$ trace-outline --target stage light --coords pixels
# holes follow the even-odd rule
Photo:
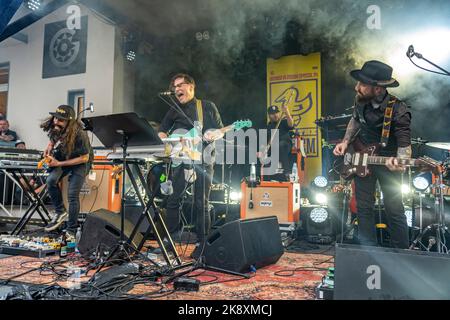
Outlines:
[[[136,55],[135,51],[131,50],[129,51],[128,51],[126,55],[126,59],[131,62],[132,62],[136,59]]]
[[[239,192],[234,191],[230,192],[230,200],[233,201],[240,201],[242,197],[242,193],[240,192]]]
[[[317,187],[320,188],[324,188],[328,185],[328,181],[326,177],[322,176],[318,176],[313,180],[313,184]]]
[[[412,183],[414,187],[417,191],[421,191],[422,192],[429,188],[430,183],[429,182],[426,178],[421,176],[418,176],[414,178]]]
[[[311,210],[309,218],[315,223],[319,223],[318,224],[322,223],[326,221],[328,217],[328,213],[326,209],[324,208],[315,208]]]
[[[328,208],[324,207],[315,206],[311,207],[304,207],[303,210],[304,210],[302,214],[306,217],[305,221],[306,233],[306,240],[311,243],[322,244],[327,244],[333,242],[335,231],[334,233],[333,220],[332,213],[328,211]]]
[[[33,11],[39,10],[41,6],[41,0],[28,0],[24,3],[26,3],[27,8]]]
[[[128,33],[124,36],[123,41],[123,52],[126,60],[130,62],[134,62],[136,60],[138,48],[138,42],[134,34],[130,33]]]
[[[401,187],[401,190],[402,194],[407,194],[411,192],[409,185],[405,184],[404,183]]]
[[[319,204],[323,205],[327,203],[328,200],[326,194],[322,193],[316,193],[315,197],[315,201]]]

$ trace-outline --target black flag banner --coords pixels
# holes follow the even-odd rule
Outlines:
[[[86,71],[87,37],[88,20],[87,16],[81,17],[80,29],[69,29],[65,20],[47,24],[45,26],[44,46],[43,65],[43,70],[42,79],[83,73],[87,72]]]

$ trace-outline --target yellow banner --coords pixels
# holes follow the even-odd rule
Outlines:
[[[267,106],[276,105],[280,107],[283,103],[287,104],[294,121],[295,129],[303,139],[305,150],[307,155],[305,173],[305,182],[308,183],[318,175],[322,175],[322,158],[321,133],[315,121],[321,117],[321,60],[320,53],[316,53],[306,56],[296,55],[290,56],[286,56],[276,60],[272,59],[267,59]]]

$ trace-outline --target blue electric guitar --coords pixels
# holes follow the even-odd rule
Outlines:
[[[175,160],[200,161],[202,157],[201,151],[201,144],[204,140],[196,127],[184,134],[171,134],[168,138],[162,139],[165,145],[164,155],[160,154],[156,156],[168,159],[169,157]],[[232,130],[236,131],[245,128],[252,127],[252,121],[248,120],[239,120],[230,125],[223,128],[219,129],[222,134]]]

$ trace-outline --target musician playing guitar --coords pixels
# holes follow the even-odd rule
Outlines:
[[[388,157],[383,166],[369,166],[370,174],[366,176],[355,175],[355,182],[359,235],[360,243],[364,245],[376,245],[376,235],[374,209],[376,181],[378,180],[384,196],[384,202],[389,231],[391,238],[391,245],[396,248],[408,248],[409,244],[407,223],[402,201],[401,184],[401,174],[405,171],[405,167],[399,164],[403,159],[411,157],[411,115],[405,103],[388,93],[386,88],[399,86],[398,82],[392,78],[392,67],[378,61],[367,61],[361,70],[354,70],[349,74],[358,81],[355,87],[356,95],[353,115],[348,124],[343,141],[335,146],[334,155],[343,157],[350,145],[355,149],[370,145],[377,145],[378,155]]]
[[[223,131],[217,130],[223,127],[222,121],[217,108],[213,102],[205,100],[201,101],[195,97],[195,82],[193,78],[186,74],[177,74],[172,79],[170,83],[170,90],[174,92],[175,99],[172,99],[178,109],[173,108],[168,111],[161,123],[158,134],[160,138],[166,138],[177,129],[191,130],[195,122],[200,123],[202,127],[198,130],[203,134],[204,145],[223,137]],[[196,179],[194,183],[194,213],[197,217],[196,222],[197,240],[195,241],[195,237],[187,237],[178,230],[180,226],[180,214],[182,199],[187,183],[191,178],[184,175],[191,175],[188,164],[182,164],[172,168],[170,176],[173,187],[173,193],[168,197],[166,212],[166,223],[169,231],[175,241],[193,240],[199,244],[203,242],[210,230],[211,221],[208,208],[211,185],[214,172],[212,163],[204,162],[200,164],[194,164]]]
[[[44,154],[44,161],[48,167],[49,175],[47,179],[47,185],[51,201],[55,209],[55,214],[51,222],[44,230],[51,231],[58,229],[63,223],[68,216],[67,229],[67,236],[74,239],[78,226],[78,216],[80,209],[80,201],[79,197],[81,189],[87,175],[91,169],[93,158],[93,151],[88,137],[81,124],[76,117],[74,109],[70,106],[66,105],[60,105],[41,125],[42,130],[47,133],[50,140]],[[64,205],[60,188],[58,184],[64,176],[68,176],[68,213]]]
[[[267,132],[269,145],[262,151],[257,153],[257,158],[263,158],[267,156],[270,151],[270,149],[275,147],[279,148],[279,157],[283,171],[283,181],[291,172],[292,165],[290,157],[292,146],[292,140],[289,132],[294,128],[294,122],[286,104],[281,105],[281,113],[279,108],[275,105],[270,106],[267,111],[269,120],[267,127]],[[278,130],[279,140],[278,146],[272,145],[273,137],[271,134],[272,130]]]

